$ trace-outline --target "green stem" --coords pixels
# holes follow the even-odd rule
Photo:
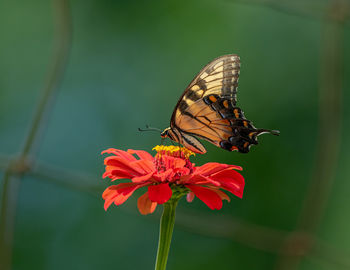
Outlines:
[[[161,218],[160,229],[158,248],[156,262],[155,270],[165,270],[167,262],[172,236],[175,220],[175,214],[176,208],[179,198],[173,199],[173,198],[164,204],[163,213]]]

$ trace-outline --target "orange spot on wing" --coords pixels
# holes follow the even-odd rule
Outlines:
[[[231,151],[237,151],[239,149],[235,146],[232,146],[231,149]]]
[[[249,142],[245,142],[244,144],[244,148],[246,148],[249,144]]]
[[[239,118],[239,113],[238,109],[234,109],[234,113],[236,118]]]
[[[251,132],[248,134],[249,138],[253,138],[252,137],[255,133],[256,132]]]
[[[217,98],[215,96],[211,95],[210,97],[209,95],[209,100],[213,102],[213,103],[217,101]]]
[[[228,100],[224,100],[223,102],[223,106],[226,108],[230,107],[229,106]]]
[[[245,127],[248,127],[248,123],[249,122],[245,121],[243,123]]]

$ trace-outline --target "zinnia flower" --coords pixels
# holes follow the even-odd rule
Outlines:
[[[242,199],[244,186],[245,182],[243,176],[235,170],[243,170],[239,166],[223,164],[211,162],[198,167],[188,159],[194,153],[185,148],[177,146],[163,146],[163,145],[152,148],[158,152],[154,157],[146,151],[136,150],[132,150],[124,151],[111,148],[104,151],[101,153],[113,154],[103,160],[106,166],[103,178],[109,177],[113,181],[121,179],[131,179],[131,182],[117,184],[108,187],[104,192],[102,196],[105,201],[104,206],[105,210],[113,203],[116,205],[121,205],[132,195],[135,190],[143,187],[147,187],[147,191],[138,200],[138,208],[141,214],[148,214],[153,212],[156,208],[157,204],[164,204],[174,196],[181,196],[187,193],[187,201],[191,202],[196,196],[207,205],[210,209],[221,209],[223,204],[223,200],[231,201],[229,197],[223,190],[230,192]]]

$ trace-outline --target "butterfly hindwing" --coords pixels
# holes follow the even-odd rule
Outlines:
[[[256,136],[258,135],[258,131],[249,120],[246,120],[243,113],[239,107],[233,107],[228,99],[220,98],[219,96],[215,96],[215,102],[209,101],[209,102],[205,99],[201,99],[189,106],[187,110],[182,113],[179,112],[175,120],[175,126],[184,133],[190,134],[207,140],[221,148],[230,151],[237,150],[243,153],[247,153],[251,144],[257,144]]]

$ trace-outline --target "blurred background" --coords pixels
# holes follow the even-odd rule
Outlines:
[[[176,223],[168,264],[168,270],[223,269],[350,269],[350,163],[348,134],[350,130],[350,84],[350,45],[349,2],[337,0],[246,0],[141,1],[53,0],[18,1],[2,0],[0,7],[0,219],[0,270],[45,269],[154,269],[161,207],[153,215],[143,216],[137,211],[136,200],[143,190],[133,195],[124,205],[104,211],[101,195],[110,182],[100,178],[104,169],[101,151],[108,148],[151,150],[161,140],[157,133],[138,132],[137,128],[148,124],[161,128],[167,127],[175,104],[187,85],[205,64],[223,54],[236,53],[242,58],[238,97],[238,104],[256,127],[281,130],[280,137],[263,135],[247,155],[227,152],[207,143],[208,154],[191,159],[198,165],[213,161],[243,166],[246,185],[243,199],[234,198],[219,211],[210,211],[198,198],[190,205],[183,198],[178,208]]]

